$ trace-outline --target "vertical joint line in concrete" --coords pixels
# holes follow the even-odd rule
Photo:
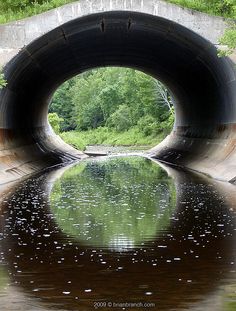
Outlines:
[[[101,32],[103,32],[104,34],[105,30],[105,19],[103,18],[100,24]]]
[[[130,30],[132,23],[131,17],[129,17],[127,26],[128,32]]]

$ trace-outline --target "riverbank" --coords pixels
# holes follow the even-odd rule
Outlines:
[[[121,146],[101,145],[88,145],[84,151],[85,154],[92,155],[118,155],[123,154],[121,155],[132,154],[142,154],[149,150],[151,148],[150,147],[146,145],[134,146]]]
[[[105,127],[101,127],[93,130],[83,131],[71,131],[60,133],[60,136],[64,141],[77,149],[84,151],[87,146],[96,145],[115,146],[119,146],[132,148],[136,150],[143,149],[147,150],[161,142],[168,133],[163,132],[158,134],[146,135],[140,131],[137,127],[130,128],[129,130],[123,132],[119,132],[109,129]]]

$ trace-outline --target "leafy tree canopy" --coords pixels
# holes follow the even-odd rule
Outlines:
[[[169,109],[160,90],[168,94],[166,88],[152,77],[134,69],[115,67],[109,68],[102,68],[90,71],[77,77],[75,83],[70,89],[71,103],[73,110],[71,121],[80,130],[85,130],[95,128],[106,125],[121,130],[125,130],[129,127],[136,125],[139,119],[147,114],[151,114],[158,121],[164,121],[168,116]]]
[[[56,126],[58,133],[58,126],[63,131],[69,131],[73,130],[84,131],[105,127],[117,132],[123,132],[128,130],[135,126],[147,136],[151,134],[160,134],[165,126],[168,134],[172,128],[173,124],[172,112],[170,113],[172,105],[170,96],[165,86],[155,79],[144,73],[133,69],[117,67],[107,67],[88,71],[66,82],[58,89],[53,98],[49,110],[53,128]],[[60,123],[55,116],[55,112],[60,119]]]

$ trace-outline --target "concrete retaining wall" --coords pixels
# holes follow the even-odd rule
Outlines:
[[[199,34],[210,41],[214,44],[218,44],[218,40],[222,35],[227,26],[226,22],[223,18],[210,16],[206,14],[198,12],[171,4],[161,0],[80,0],[80,1],[69,4],[29,18],[3,25],[0,25],[0,65],[5,65],[22,47],[51,30],[64,23],[79,17],[94,13],[117,10],[133,11],[146,13],[166,18],[170,20],[178,23]]]

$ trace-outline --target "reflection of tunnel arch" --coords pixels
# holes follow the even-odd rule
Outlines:
[[[47,109],[52,94],[61,83],[73,76],[88,69],[100,66],[116,65],[137,68],[157,77],[169,87],[175,96],[176,120],[175,131],[169,139],[164,142],[164,146],[153,151],[152,155],[156,156],[165,161],[184,165],[229,180],[235,176],[233,171],[227,172],[224,164],[218,174],[209,165],[214,166],[229,156],[234,146],[226,146],[227,150],[216,158],[210,158],[217,148],[222,151],[222,147],[216,139],[213,145],[214,149],[208,154],[212,138],[227,138],[234,127],[227,125],[235,122],[236,114],[234,105],[236,96],[235,87],[235,73],[228,59],[219,59],[215,48],[212,44],[193,32],[171,21],[145,14],[130,12],[107,12],[83,17],[67,23],[53,30],[25,47],[5,68],[8,85],[1,93],[1,143],[4,150],[2,157],[6,164],[2,171],[12,172],[21,165],[15,172],[21,175],[40,168],[82,155],[63,143],[52,134],[47,123]],[[204,164],[192,164],[192,160],[204,160]]]
[[[54,171],[42,175],[38,178],[29,180],[16,186],[15,192],[10,195],[7,202],[1,203],[2,221],[1,225],[5,228],[1,250],[10,273],[12,282],[16,282],[18,288],[32,298],[40,298],[40,302],[58,310],[62,309],[75,310],[81,307],[85,310],[92,310],[91,300],[97,301],[101,299],[116,301],[151,301],[156,303],[157,309],[164,310],[181,309],[190,305],[194,301],[201,306],[201,300],[207,297],[218,289],[234,266],[229,263],[235,262],[235,223],[233,214],[230,210],[231,204],[223,199],[229,193],[217,190],[217,185],[202,177],[169,170],[170,174],[174,176],[178,195],[175,218],[167,231],[153,239],[153,243],[144,245],[142,249],[134,249],[124,255],[105,249],[84,246],[64,234],[57,225],[50,212],[50,208],[47,204],[51,185],[60,172]],[[195,211],[200,196],[204,204],[199,211]],[[38,196],[38,205],[29,198]],[[206,229],[212,231],[210,235],[202,235]],[[150,291],[154,294],[150,296],[144,295],[144,291]],[[92,292],[83,292],[87,288],[93,288]],[[219,230],[218,223],[224,224]],[[192,191],[186,191],[186,187],[190,187]],[[105,263],[101,264],[100,255]],[[63,291],[70,293],[63,296]],[[35,299],[36,307],[39,300]],[[136,263],[131,262],[135,257]],[[118,270],[122,265],[124,269]],[[79,296],[79,300],[74,299]],[[138,285],[147,285],[143,287]]]

